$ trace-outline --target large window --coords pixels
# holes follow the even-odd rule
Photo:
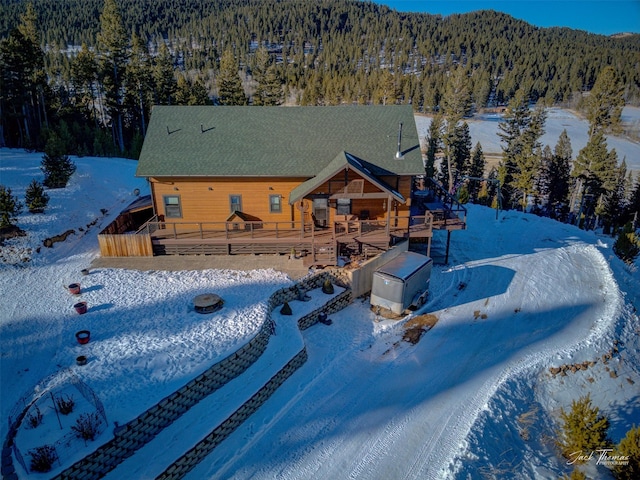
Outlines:
[[[229,196],[230,208],[230,212],[233,213],[237,211],[240,212],[242,211],[242,199],[241,195],[236,194],[232,194]]]
[[[164,202],[165,218],[182,218],[181,204],[179,195],[165,195],[163,198]]]
[[[337,201],[337,205],[336,214],[341,215],[350,215],[351,213],[351,199],[346,198],[339,198]]]
[[[270,213],[282,213],[281,196],[279,195],[270,195],[269,198],[270,209]]]

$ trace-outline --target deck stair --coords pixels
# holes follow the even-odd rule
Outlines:
[[[465,207],[459,202],[455,196],[450,193],[439,183],[432,179],[427,179],[426,188],[416,193],[415,196],[416,201],[412,208],[412,215],[421,215],[428,211],[433,216],[432,225],[432,229],[437,230],[462,230],[466,229],[466,220],[467,212]]]

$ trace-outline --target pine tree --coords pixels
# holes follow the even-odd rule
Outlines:
[[[535,193],[535,184],[540,171],[541,157],[541,147],[538,139],[543,135],[546,113],[542,103],[538,103],[532,112],[529,107],[526,96],[521,89],[509,104],[509,108],[504,120],[498,124],[499,130],[498,134],[504,144],[502,158],[499,168],[499,176],[507,197],[508,204],[515,204],[515,191],[519,191],[521,195],[521,205],[524,211],[527,204],[528,194]]]
[[[4,185],[0,185],[0,228],[3,228],[12,226],[16,220],[17,215],[21,213],[22,209],[22,205],[16,196],[12,194],[12,190]]]
[[[614,253],[627,264],[632,264],[635,260],[640,252],[640,237],[635,233],[632,222],[628,222],[623,228],[619,234],[613,246]]]
[[[581,471],[577,469],[574,469],[571,473],[570,475],[563,475],[561,480],[588,480],[585,474]]]
[[[455,137],[451,146],[451,156],[456,170],[457,176],[469,174],[471,153],[471,137],[469,127],[467,122],[459,122],[455,129]]]
[[[625,436],[614,449],[612,455],[617,456],[628,457],[628,461],[624,465],[624,461],[619,465],[614,465],[612,469],[616,478],[620,480],[632,480],[640,478],[640,427],[634,426],[628,431]]]
[[[153,73],[153,77],[155,96],[155,103],[161,105],[173,105],[174,99],[177,87],[177,82],[174,76],[174,70],[173,59],[166,44],[163,40],[160,45],[158,54],[154,60]]]
[[[385,68],[381,73],[378,83],[378,88],[375,92],[375,95],[373,100],[375,104],[388,105],[392,105],[396,103],[398,98],[398,91],[395,74]]]
[[[261,98],[262,105],[269,106],[274,106],[281,105],[284,100],[284,94],[281,81],[279,77],[277,69],[275,65],[271,64],[267,69],[262,83],[259,87],[259,91]]]
[[[547,201],[553,218],[562,210],[566,210],[564,206],[568,200],[571,170],[572,150],[571,143],[565,128],[561,134],[555,147],[552,158],[546,173],[547,184],[546,185],[548,197]]]
[[[152,68],[150,56],[146,45],[138,35],[133,34],[132,39],[131,56],[126,71],[127,97],[126,101],[134,118],[133,122],[143,138],[146,134],[147,120],[153,101],[152,93],[153,87]]]
[[[100,75],[105,93],[105,107],[110,119],[114,143],[121,153],[126,149],[124,145],[123,118],[124,86],[126,66],[128,61],[128,38],[116,0],[105,0],[103,12],[100,17],[100,31],[97,36],[97,42],[99,54],[99,65]]]
[[[640,172],[636,177],[635,183],[633,187],[630,191],[629,204],[628,209],[627,216],[633,223],[633,228],[640,228]]]
[[[625,104],[624,95],[624,85],[620,81],[613,67],[607,66],[600,72],[594,85],[590,93],[585,102],[586,106],[586,116],[590,126],[589,135],[591,136],[599,131],[606,132],[619,130],[621,116],[623,108]]]
[[[576,464],[583,463],[577,457],[581,455],[588,456],[592,451],[609,446],[610,442],[607,437],[607,431],[609,427],[609,422],[607,418],[599,414],[599,408],[591,405],[590,394],[572,402],[570,412],[561,409],[560,417],[562,421],[562,425],[558,435],[557,443],[564,457],[571,460],[575,460]]]
[[[581,187],[581,211],[587,218],[592,214],[601,214],[603,207],[602,198],[611,192],[615,184],[615,173],[617,169],[617,155],[614,150],[608,152],[606,140],[602,131],[598,129],[589,139],[586,146],[578,153],[571,175],[578,180]]]
[[[88,48],[86,43],[83,43],[81,49],[78,53],[71,61],[70,65],[71,73],[71,77],[77,101],[89,112],[89,116],[93,119],[96,126],[98,125],[98,115],[96,105],[96,98],[94,86],[97,80],[98,66],[95,53]]]
[[[221,105],[246,105],[247,101],[239,75],[239,68],[232,49],[227,49],[223,54],[220,63],[220,70],[218,76],[218,98]]]
[[[471,153],[471,160],[467,174],[475,179],[479,178],[483,178],[486,166],[486,162],[480,142],[477,142]],[[471,200],[477,203],[481,189],[484,185],[484,195],[487,196],[486,182],[481,183],[477,179],[470,182],[468,187]]]
[[[76,170],[76,166],[64,152],[64,146],[59,137],[55,133],[50,136],[47,142],[41,165],[41,169],[44,174],[44,179],[43,184],[47,187],[52,189],[61,188],[65,188],[70,178]]]
[[[49,198],[48,194],[45,192],[42,184],[34,179],[27,188],[25,194],[25,203],[30,213],[42,213],[48,204]]]
[[[183,75],[180,75],[177,80],[177,89],[175,95],[175,101],[177,105],[210,105],[211,101],[203,84],[198,79],[192,83],[187,80]]]
[[[617,227],[621,226],[621,222],[627,209],[627,195],[625,190],[627,182],[627,171],[626,162],[624,159],[619,167],[615,168],[615,176],[614,187],[602,194],[602,208],[596,212],[602,217],[603,223],[603,233],[608,235],[613,227],[614,231]]]
[[[39,62],[35,60],[43,54],[36,46],[17,29],[13,29],[7,38],[0,40],[0,83],[2,87],[2,101],[0,105],[2,116],[2,124],[4,128],[0,128],[0,146],[4,145],[6,135],[13,140],[12,144],[23,148],[33,146],[37,128],[33,106],[35,101],[35,93],[38,88],[34,83],[39,67]]]
[[[465,133],[460,128],[459,123],[465,115],[470,114],[471,104],[471,98],[469,88],[468,74],[465,68],[460,66],[455,71],[447,84],[443,105],[444,113],[444,117],[446,121],[445,132],[442,139],[443,141],[444,161],[442,166],[443,182],[448,190],[452,192],[455,187],[456,173],[460,173],[458,162],[463,153],[460,151],[461,141],[463,144],[466,140],[460,137]]]
[[[435,178],[435,171],[436,173],[435,165],[438,152],[441,150],[442,142],[441,138],[442,134],[443,119],[441,115],[437,114],[432,118],[427,135],[427,145],[425,167],[425,173],[427,178]]]

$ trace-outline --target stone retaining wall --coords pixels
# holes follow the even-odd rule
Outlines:
[[[281,385],[299,368],[307,361],[306,347],[299,352],[290,361],[257,392],[222,423],[157,477],[156,480],[173,480],[181,478],[191,470],[207,456],[224,440],[264,404]]]

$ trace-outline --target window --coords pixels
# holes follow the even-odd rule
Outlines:
[[[350,215],[351,213],[351,199],[345,198],[339,198],[337,201],[337,207],[336,214],[341,215]]]
[[[279,195],[270,195],[269,198],[270,209],[270,213],[281,213],[282,211],[281,200],[281,196]]]
[[[230,206],[230,212],[233,213],[237,211],[240,212],[242,211],[242,202],[241,195],[239,195],[233,194],[229,196]]]
[[[165,218],[182,218],[181,205],[180,200],[180,196],[176,195],[166,195],[163,197],[164,201]]]

